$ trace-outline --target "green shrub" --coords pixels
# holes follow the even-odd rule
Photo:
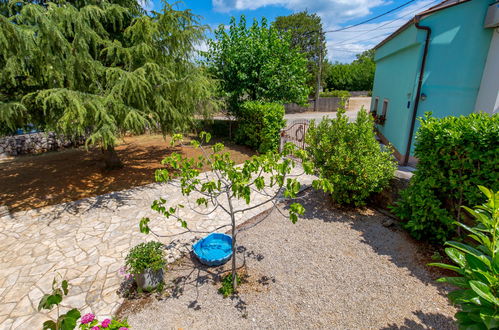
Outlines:
[[[280,140],[280,131],[285,126],[284,113],[284,106],[276,103],[266,103],[255,101],[249,101],[242,104],[238,111],[238,128],[235,136],[236,142],[247,145],[257,150],[262,153],[269,151],[275,151],[279,148]]]
[[[408,188],[402,192],[399,200],[393,209],[394,213],[400,218],[407,221],[404,225],[414,238],[440,242],[451,238],[456,232],[455,219],[460,220],[462,215],[461,205],[477,205],[484,201],[477,186],[481,185],[490,187],[494,190],[499,189],[499,115],[490,116],[486,114],[473,114],[466,116],[437,119],[430,116],[421,119],[421,126],[416,135],[415,155],[419,160],[416,170]]]
[[[455,223],[472,234],[468,236],[479,244],[475,246],[452,241],[446,242],[447,247],[444,251],[457,266],[438,263],[429,264],[459,273],[459,277],[447,277],[441,278],[437,281],[449,283],[460,288],[448,294],[452,303],[460,306],[460,311],[455,314],[460,329],[499,329],[499,192],[491,191],[480,185],[480,189],[489,200],[481,206],[477,206],[474,210],[464,207],[475,219],[478,224],[472,228],[460,223]]]
[[[369,196],[373,193],[379,192],[388,185],[393,176],[397,166],[389,148],[380,148],[380,144],[376,141],[373,129],[373,118],[362,108],[355,122],[349,124],[344,110],[339,110],[336,119],[329,119],[325,118],[316,126],[313,121],[307,133],[306,141],[309,146],[307,149],[317,171],[320,176],[328,180],[332,186],[332,196],[336,203],[345,204],[362,205]]]
[[[232,273],[229,273],[229,274],[223,277],[221,283],[222,284],[218,291],[221,294],[226,298],[235,294],[236,292],[233,285]],[[238,285],[241,284],[242,281],[238,274],[236,273],[235,277]]]
[[[345,98],[349,98],[351,95],[349,91],[341,90],[329,90],[331,91],[322,92],[320,93],[320,97],[336,97]]]
[[[128,272],[134,275],[143,273],[146,269],[150,269],[154,271],[164,268],[166,264],[163,253],[163,247],[164,249],[163,243],[152,241],[146,243],[142,243],[137,245],[131,249],[126,258],[126,267]]]

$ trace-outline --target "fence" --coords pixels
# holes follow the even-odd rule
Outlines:
[[[302,119],[296,120],[289,123],[287,127],[281,131],[280,151],[282,151],[284,144],[288,142],[295,144],[298,148],[305,149],[307,145],[306,144],[305,139],[306,133],[310,124],[309,120]]]

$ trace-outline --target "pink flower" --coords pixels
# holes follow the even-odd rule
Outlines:
[[[95,319],[95,315],[91,313],[87,313],[89,314],[85,314],[81,319],[81,324],[86,324],[91,322]]]
[[[130,330],[128,328],[124,327],[120,327],[119,330]]]
[[[100,330],[100,327],[99,326],[95,326],[90,329],[92,330]]]
[[[107,319],[103,320],[101,325],[103,328],[107,328],[111,322],[111,320],[110,319]]]

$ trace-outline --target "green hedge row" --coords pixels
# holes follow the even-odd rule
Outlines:
[[[416,135],[415,155],[419,160],[416,171],[408,188],[401,193],[401,197],[393,209],[394,213],[405,222],[405,227],[415,238],[441,242],[453,237],[456,233],[456,226],[453,221],[462,220],[463,214],[462,205],[478,205],[484,201],[484,197],[476,186],[480,185],[489,187],[494,191],[499,190],[499,115],[490,115],[482,113],[458,117],[434,118],[428,115],[421,120],[421,126]]]
[[[329,91],[321,92],[320,95],[320,97],[334,97],[349,98],[351,95],[349,91],[341,90],[331,90]]]

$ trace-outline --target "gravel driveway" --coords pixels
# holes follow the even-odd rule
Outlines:
[[[162,300],[151,298],[144,300],[127,302],[119,313],[120,317],[127,317],[131,326],[137,329],[251,329],[255,328],[296,329],[328,328],[341,329],[455,329],[453,316],[456,311],[445,298],[446,288],[434,282],[436,275],[426,270],[418,251],[419,245],[414,242],[401,230],[383,227],[381,223],[386,217],[370,209],[358,211],[339,210],[331,207],[328,197],[319,192],[307,191],[301,198],[308,212],[295,225],[275,211],[263,222],[239,234],[238,239],[241,246],[238,258],[241,264],[245,260],[248,282],[242,285],[239,296],[225,299],[217,293],[218,286],[213,283],[223,269],[203,268],[188,258],[180,262],[167,275],[175,284],[166,291],[172,295]]]

